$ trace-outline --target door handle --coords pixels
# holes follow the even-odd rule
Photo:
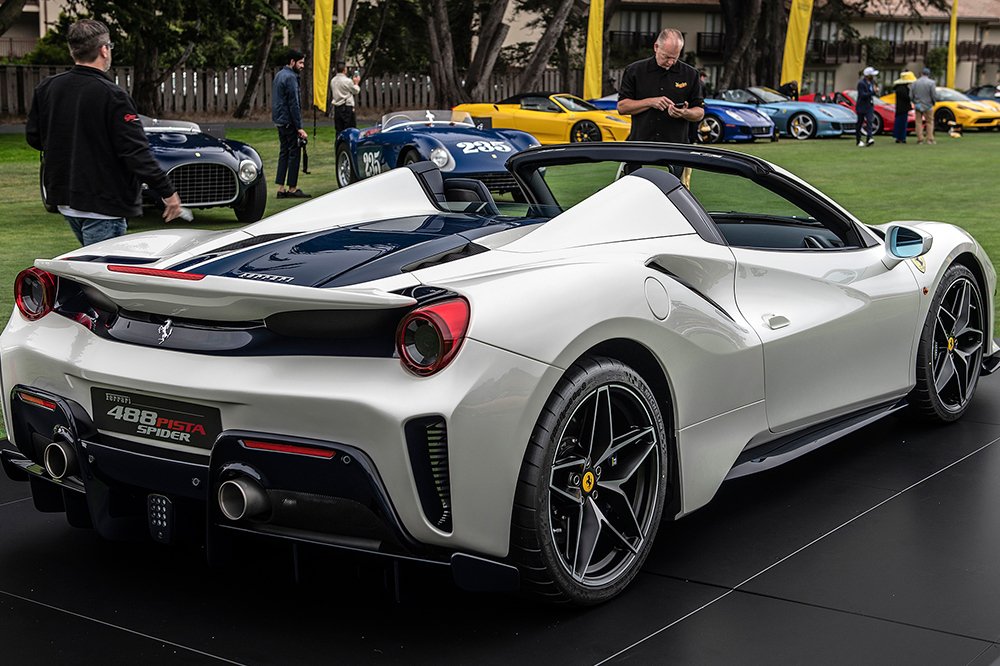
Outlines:
[[[763,317],[765,323],[770,329],[775,330],[787,327],[790,323],[788,318],[780,315],[766,314]]]

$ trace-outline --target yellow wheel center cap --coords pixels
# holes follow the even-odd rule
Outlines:
[[[948,345],[947,348],[950,353],[954,350],[956,341],[954,337],[949,337],[948,341]]]
[[[595,477],[593,472],[589,471],[584,474],[582,479],[581,486],[585,493],[589,493],[593,490],[595,483]]]

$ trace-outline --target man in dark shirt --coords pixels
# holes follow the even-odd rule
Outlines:
[[[683,36],[677,29],[667,28],[662,31],[654,44],[654,57],[631,63],[624,71],[619,92],[618,110],[620,114],[632,116],[632,130],[628,141],[650,141],[690,143],[689,124],[700,122],[704,115],[704,96],[698,70],[679,60],[684,44]]]
[[[302,126],[298,77],[304,68],[305,58],[304,54],[291,48],[286,58],[286,65],[279,70],[274,79],[272,89],[272,121],[277,128],[279,136],[279,154],[276,170],[277,198],[306,198],[310,196],[297,187],[297,182],[301,156],[300,138],[303,142],[308,136]]]
[[[145,183],[164,203],[163,219],[168,222],[183,214],[179,194],[152,154],[138,113],[128,93],[114,83],[106,73],[111,66],[113,44],[106,24],[95,20],[83,19],[70,26],[67,35],[68,46],[75,65],[70,71],[47,78],[35,89],[26,127],[26,141],[44,155],[43,185],[47,204],[58,207],[81,245],[87,245],[126,234],[127,217],[142,215],[141,184]]]

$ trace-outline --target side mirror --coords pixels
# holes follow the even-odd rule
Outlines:
[[[883,262],[887,268],[891,269],[903,260],[917,258],[929,252],[933,243],[933,237],[922,230],[912,227],[893,223],[886,228],[886,256]]]

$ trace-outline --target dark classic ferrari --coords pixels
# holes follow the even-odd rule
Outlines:
[[[250,224],[263,218],[267,196],[267,185],[264,177],[261,158],[254,148],[240,141],[216,137],[204,132],[197,123],[177,120],[162,120],[140,116],[153,154],[160,165],[169,175],[185,207],[200,209],[218,207],[232,207],[239,223]],[[151,207],[161,205],[152,194],[143,188],[143,205]],[[50,212],[56,212],[56,208],[45,201],[45,190],[43,185],[41,191],[43,201]]]

